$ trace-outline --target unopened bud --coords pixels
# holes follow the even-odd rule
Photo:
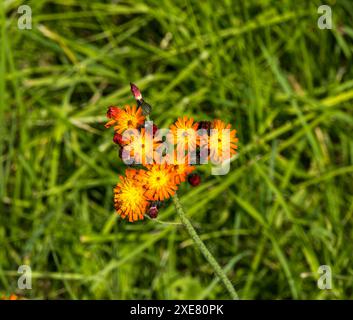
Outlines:
[[[113,138],[113,142],[121,146],[124,144],[123,140],[123,136],[117,132],[116,132]]]
[[[139,89],[135,84],[131,83],[130,82],[131,91],[135,99],[138,101],[142,100],[142,95]]]
[[[197,186],[201,183],[201,179],[200,175],[196,174],[190,174],[188,177],[188,182],[189,182],[191,186]]]
[[[148,214],[150,218],[155,219],[158,215],[158,210],[157,206],[151,206],[149,209]]]

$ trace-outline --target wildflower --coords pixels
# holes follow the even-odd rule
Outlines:
[[[212,129],[217,129],[219,134],[211,134],[210,139],[210,155],[212,160],[218,163],[229,159],[232,155],[236,154],[238,138],[236,138],[236,129],[231,130],[231,124],[226,125],[223,121],[219,120],[214,120],[212,123]],[[229,130],[229,134],[224,134],[223,130]],[[230,156],[225,156],[228,154]]]
[[[106,113],[107,118],[112,119],[118,119],[119,115],[122,111],[122,109],[118,107],[114,106],[110,106],[107,111],[107,115]]]
[[[144,123],[145,118],[142,114],[142,109],[135,106],[126,105],[123,109],[119,109],[120,111],[114,110],[110,112],[108,108],[107,117],[112,116],[113,118],[104,127],[110,127],[115,124],[114,130],[121,134],[126,130],[131,128],[135,129],[139,127],[140,125]]]
[[[138,107],[126,105],[123,109],[114,106],[108,107],[107,116],[109,122],[104,126],[109,127],[114,126],[114,136],[113,141],[120,146],[119,155],[126,164],[133,166],[137,164],[142,164],[144,169],[127,169],[124,177],[121,176],[119,181],[114,189],[114,206],[117,212],[124,220],[127,216],[130,222],[142,220],[146,214],[151,218],[157,218],[161,202],[175,194],[179,184],[187,180],[193,187],[201,184],[201,178],[199,174],[194,173],[195,165],[206,164],[210,158],[214,163],[223,162],[236,153],[237,143],[236,130],[231,130],[231,124],[227,125],[220,120],[194,122],[194,119],[186,116],[179,117],[175,123],[171,125],[167,134],[149,121],[149,115],[152,108],[143,98],[140,89],[130,82],[132,92]],[[178,147],[174,149],[175,143]]]
[[[176,184],[180,184],[180,183],[185,181],[187,175],[195,170],[195,167],[187,164],[177,164],[172,167],[173,172],[174,170],[175,176],[175,180]]]
[[[144,186],[146,190],[144,194],[148,200],[152,200],[153,201],[158,200],[162,200],[167,199],[174,194],[177,189],[175,181],[175,175],[171,169],[171,167],[166,164],[152,164],[145,167],[149,170],[145,171],[140,170],[140,174],[137,178]]]
[[[116,186],[114,190],[114,206],[117,212],[124,220],[127,215],[129,222],[131,222],[144,219],[144,214],[146,211],[148,204],[148,202],[144,194],[145,191],[143,187],[136,178],[138,174],[138,171],[133,169],[127,169],[125,177],[120,176],[120,181]]]
[[[108,119],[112,119],[107,123],[106,122],[105,127],[108,128],[115,124],[118,120],[119,116],[123,110],[118,107],[112,106],[110,106],[107,111],[106,115]]]
[[[174,139],[177,143],[177,147],[178,151],[181,150],[195,150],[198,143],[197,134],[196,130],[198,129],[198,124],[193,122],[193,118],[188,119],[185,115],[183,118],[179,118],[174,124],[170,126],[170,128],[174,136]]]
[[[180,183],[185,181],[188,174],[189,174],[195,170],[195,167],[190,165],[189,162],[189,158],[186,156],[182,157],[181,162],[179,158],[178,160],[176,154],[174,158],[176,160],[175,161],[173,165],[171,165],[171,169],[174,174],[175,182],[176,184],[180,184]]]
[[[189,182],[191,186],[197,186],[201,183],[201,179],[200,175],[196,174],[190,174],[188,177],[188,182]]]
[[[136,164],[153,164],[153,156],[154,150],[159,146],[159,142],[155,141],[151,134],[142,127],[140,134],[132,135],[127,143],[126,149],[130,152],[130,156],[134,158]]]

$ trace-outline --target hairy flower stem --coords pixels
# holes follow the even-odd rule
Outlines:
[[[216,274],[221,280],[228,291],[230,295],[233,300],[238,300],[239,298],[234,288],[229,279],[223,270],[197,234],[196,231],[187,217],[179,200],[179,199],[176,193],[172,198],[177,212],[181,221],[187,230],[189,234],[206,259],[210,264],[213,268]]]

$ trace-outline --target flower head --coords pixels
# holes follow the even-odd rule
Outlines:
[[[129,152],[130,156],[134,158],[136,164],[142,164],[144,165],[153,163],[153,155],[155,150],[160,143],[153,138],[153,132],[150,133],[143,128],[142,128],[138,135],[131,135],[130,139],[124,143],[127,145],[126,148]]]
[[[136,178],[138,174],[138,171],[133,169],[127,169],[125,177],[120,176],[120,181],[116,186],[114,190],[114,206],[117,212],[124,220],[127,215],[129,222],[131,222],[144,219],[144,215],[148,206],[148,202],[144,194],[145,191],[143,187]]]
[[[165,155],[162,155],[157,153],[156,156],[156,162],[159,164],[167,164],[171,171],[174,175],[174,180],[177,185],[186,180],[186,176],[190,173],[195,170],[195,167],[189,164],[189,157],[182,154],[184,152],[178,154],[178,152],[174,150],[172,153],[169,153]]]
[[[115,107],[111,107],[108,109],[107,116],[111,120],[107,123],[106,123],[105,127],[108,128],[115,124],[114,130],[121,134],[126,130],[131,128],[136,129],[141,126],[144,122],[145,118],[142,114],[142,109],[135,106],[126,105],[123,109]]]
[[[189,164],[189,157],[187,156],[183,156],[179,158],[178,159],[177,154],[175,151],[174,156],[174,163],[170,165],[171,169],[174,174],[175,183],[178,184],[185,181],[188,174],[189,174],[195,170],[195,167]]]
[[[185,181],[188,174],[194,171],[195,169],[195,167],[188,164],[179,164],[172,166],[172,169],[175,174],[175,180],[176,184],[180,184],[180,183]]]
[[[112,119],[113,119],[117,120],[119,116],[119,115],[122,111],[122,109],[118,107],[114,106],[110,106],[108,109],[106,114],[107,118]]]
[[[194,123],[193,118],[188,118],[185,116],[182,118],[178,118],[178,120],[172,125],[170,127],[174,137],[174,142],[176,142],[178,151],[190,150],[191,151],[195,150],[198,143],[197,135],[198,123]]]
[[[232,155],[236,154],[238,138],[236,138],[236,129],[231,130],[231,124],[226,125],[223,121],[219,120],[213,120],[211,128],[218,130],[217,134],[212,134],[211,130],[210,143],[210,155],[211,159],[218,163],[222,162],[229,159]]]
[[[177,186],[175,182],[175,175],[170,166],[166,164],[154,164],[146,166],[147,170],[145,171],[140,170],[139,175],[137,178],[143,185],[146,190],[144,194],[148,200],[154,201],[155,200],[162,200],[167,199],[174,194],[177,189]]]

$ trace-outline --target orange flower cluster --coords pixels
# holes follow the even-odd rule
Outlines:
[[[189,163],[191,154],[185,154],[186,149],[197,157],[203,149],[207,154],[207,159],[214,159],[218,161],[226,160],[222,151],[222,144],[227,145],[227,159],[236,153],[237,145],[236,130],[230,131],[230,135],[223,136],[219,135],[206,140],[199,136],[197,130],[204,129],[208,137],[213,129],[230,129],[231,125],[224,124],[221,120],[194,122],[193,118],[184,117],[178,118],[176,122],[170,126],[170,134],[167,139],[176,148],[171,155],[156,156],[158,160],[147,157],[148,150],[152,150],[153,155],[162,142],[156,136],[157,127],[153,126],[153,133],[143,128],[146,119],[142,107],[128,106],[123,108],[115,107],[109,107],[107,114],[109,121],[105,126],[108,128],[114,126],[115,135],[113,140],[127,151],[130,156],[139,158],[141,165],[128,168],[125,172],[125,176],[121,176],[119,181],[114,189],[114,206],[117,212],[123,219],[127,218],[131,222],[144,219],[144,214],[149,213],[150,217],[155,217],[159,203],[173,196],[181,183],[187,179],[191,185],[195,186],[200,183],[200,177],[196,174],[190,174],[197,168]],[[141,135],[132,137],[125,141],[121,138],[126,129],[136,129]],[[144,102],[138,90],[139,94],[133,93],[137,96]],[[137,100],[138,106],[142,103]]]

